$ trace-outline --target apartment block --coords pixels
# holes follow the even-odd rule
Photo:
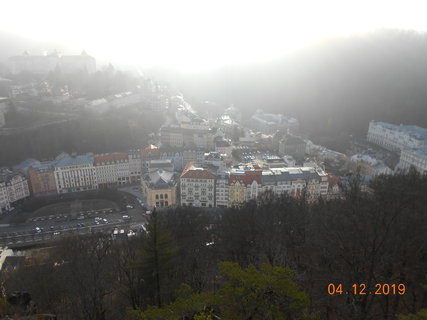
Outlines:
[[[96,168],[94,165],[94,157],[91,155],[81,155],[74,157],[72,157],[67,154],[62,154],[56,158],[54,173],[55,171],[55,179],[58,193],[65,193],[83,191],[98,189],[98,184],[97,179]]]
[[[215,207],[215,175],[209,171],[202,168],[196,168],[190,162],[181,174],[180,181],[180,197],[181,205],[187,206],[206,207]]]

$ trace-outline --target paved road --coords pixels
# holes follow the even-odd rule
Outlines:
[[[126,192],[131,194],[135,197],[139,199],[144,203],[146,203],[146,198],[142,190],[141,186],[134,186],[130,187],[125,187],[117,189],[120,191]]]
[[[75,234],[86,234],[99,231],[106,232],[111,232],[116,227],[126,230],[138,230],[147,223],[147,217],[141,205],[135,198],[143,199],[140,187],[127,187],[120,190],[131,194],[126,197],[126,201],[129,205],[125,211],[117,212],[111,208],[107,208],[83,212],[79,215],[62,215],[62,214],[39,217],[29,219],[25,223],[11,224],[6,221],[0,222],[0,246],[6,246],[13,247],[40,242],[44,242],[57,239],[64,235]],[[37,228],[43,229],[43,231],[37,230]]]
[[[113,221],[112,223],[96,225],[82,228],[76,227],[65,228],[60,231],[46,231],[38,233],[31,232],[10,236],[0,236],[0,246],[11,248],[27,247],[34,245],[42,244],[57,240],[68,235],[82,235],[99,232],[115,234],[113,233],[123,233],[127,234],[132,230],[134,234],[145,231],[145,227],[141,227],[147,222],[139,221],[140,222],[132,221]]]

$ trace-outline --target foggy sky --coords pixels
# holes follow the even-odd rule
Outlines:
[[[369,31],[378,28],[398,28],[402,29],[427,30],[427,20],[424,19],[425,5],[422,1],[307,1],[198,1],[194,0],[174,1],[170,0],[156,1],[56,1],[52,0],[36,1],[19,0],[2,3],[2,10],[4,14],[0,20],[0,29],[29,37],[36,40],[61,42],[72,46],[80,50],[84,49],[99,59],[120,62],[134,63],[143,66],[161,65],[186,70],[199,70],[229,64],[266,60],[305,45],[310,42],[330,36]]]

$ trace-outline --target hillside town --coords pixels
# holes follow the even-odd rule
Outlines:
[[[273,3],[99,2],[48,6],[35,2],[7,2],[0,24],[0,130],[0,320],[212,320],[216,319],[393,320],[423,320],[427,314],[427,115],[426,111],[427,30],[383,30],[352,33],[344,22],[357,22],[371,30],[363,16],[366,12],[379,22],[396,8],[388,6],[343,6],[344,12],[322,2],[308,13],[306,3],[296,12],[298,2],[277,6]],[[335,35],[320,37],[324,26],[335,30]],[[417,20],[406,12],[397,10],[398,16]],[[300,47],[291,48],[297,39]]]
[[[130,185],[141,185],[147,207],[189,206],[202,207],[229,207],[238,206],[266,191],[270,191],[276,194],[287,193],[294,197],[306,196],[311,202],[319,198],[330,199],[340,197],[347,181],[347,174],[359,170],[363,177],[362,181],[367,184],[373,176],[407,170],[412,166],[422,173],[427,172],[427,129],[408,125],[397,125],[373,121],[369,125],[365,149],[355,154],[346,155],[315,144],[301,135],[297,119],[278,114],[270,114],[259,110],[244,124],[240,109],[230,105],[218,118],[202,118],[180,94],[169,98],[162,109],[167,112],[167,122],[153,136],[153,144],[141,148],[105,154],[90,153],[81,155],[62,153],[52,160],[45,161],[29,158],[11,168],[1,167],[0,184],[0,212],[11,210],[16,203],[29,197],[85,191]],[[389,162],[389,152],[399,159],[394,166]]]

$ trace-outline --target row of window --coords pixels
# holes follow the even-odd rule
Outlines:
[[[168,194],[156,194],[155,196],[156,200],[163,199],[168,199]]]
[[[157,201],[156,204],[157,207],[162,207],[170,205],[168,203],[168,201]]]

